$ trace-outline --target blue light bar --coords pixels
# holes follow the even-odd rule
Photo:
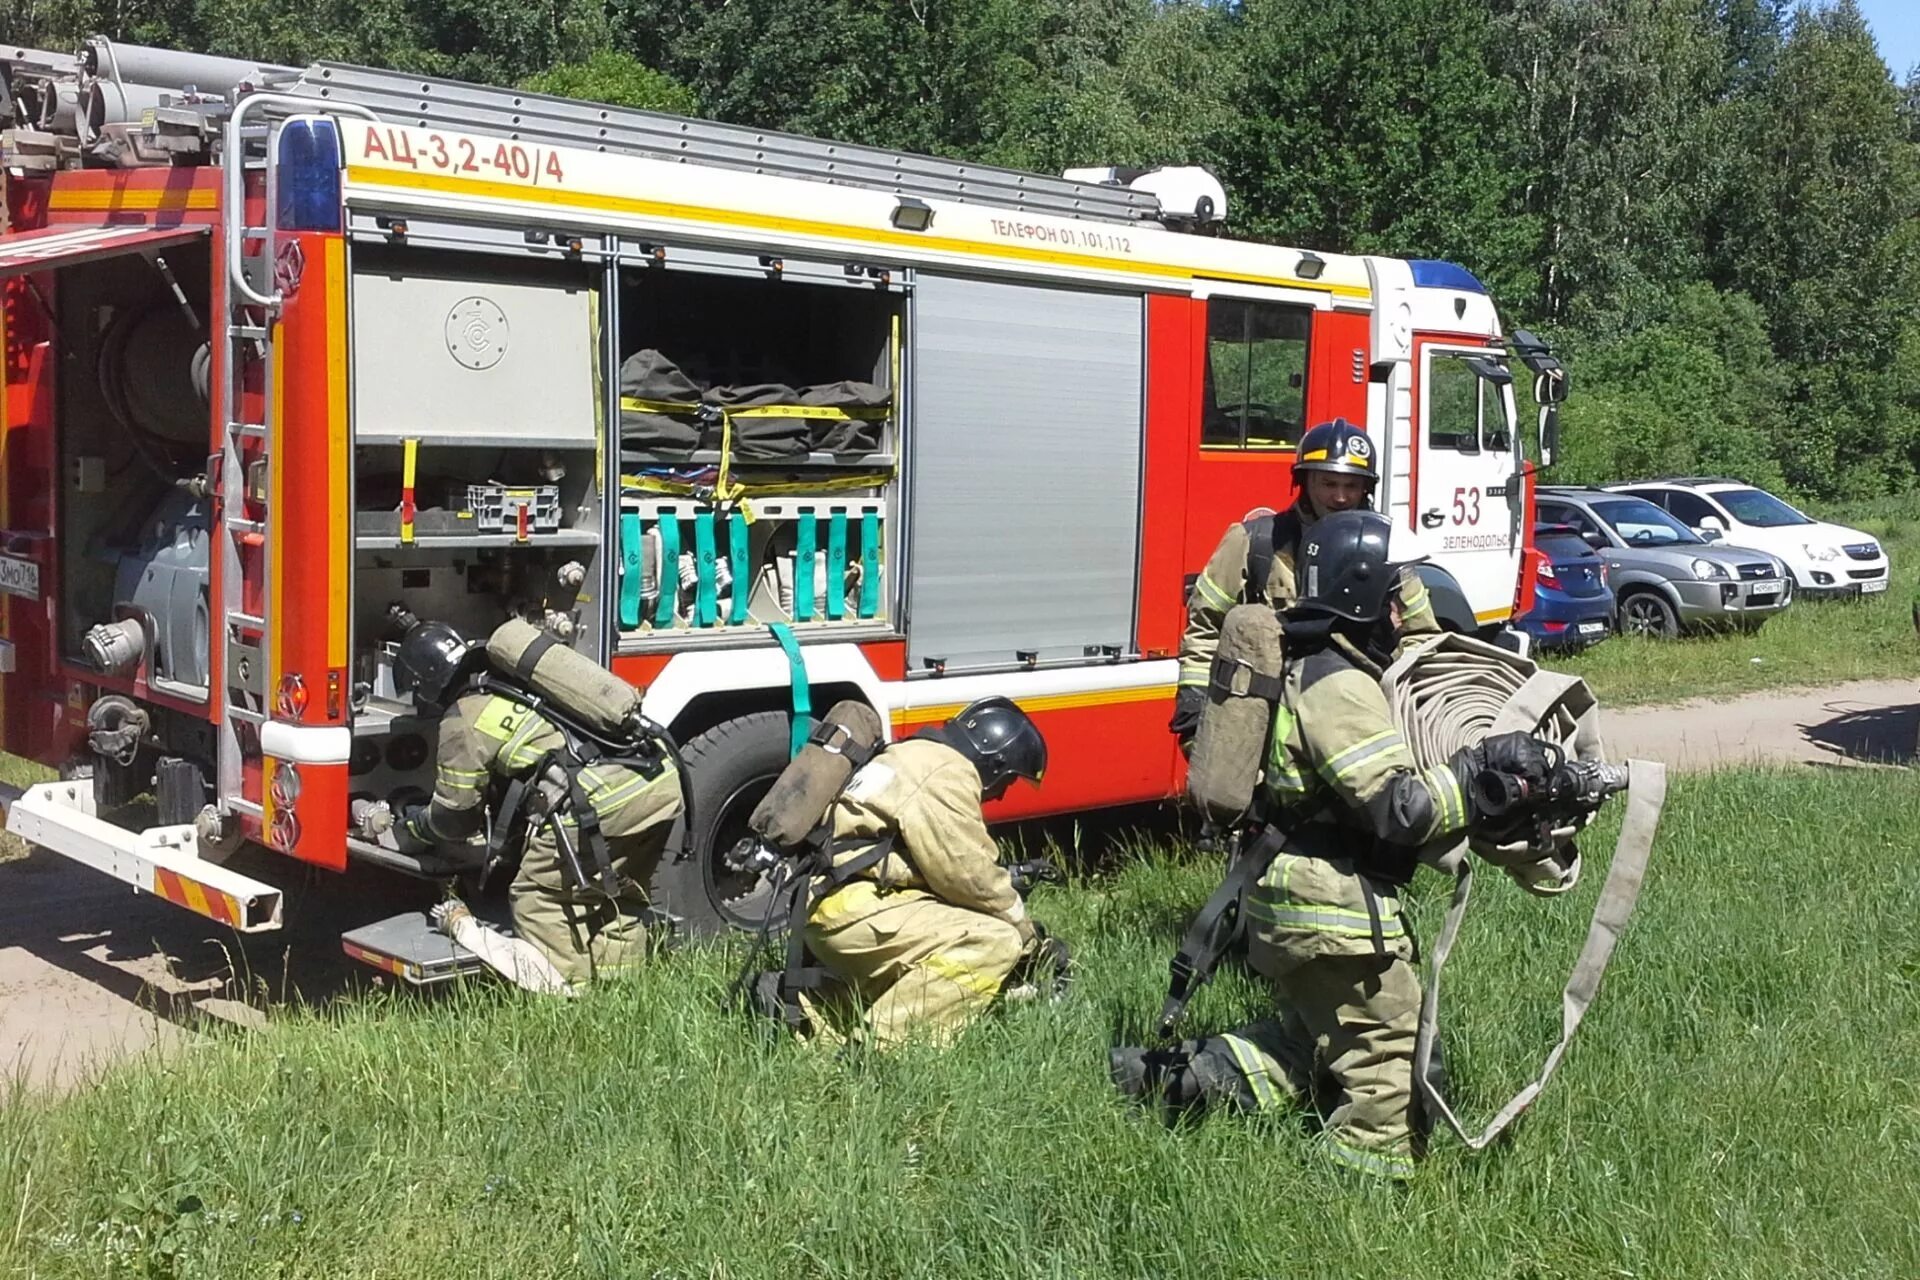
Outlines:
[[[1417,260],[1409,260],[1414,283],[1418,287],[1436,288],[1485,294],[1487,289],[1468,270],[1457,264],[1440,260]]]
[[[280,130],[278,146],[276,224],[281,231],[338,232],[342,227],[340,146],[334,120],[316,117],[290,120]]]

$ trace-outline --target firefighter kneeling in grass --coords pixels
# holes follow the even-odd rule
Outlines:
[[[1425,773],[1417,769],[1378,683],[1399,638],[1401,567],[1387,561],[1389,521],[1374,512],[1348,511],[1317,520],[1305,540],[1302,597],[1284,616],[1284,666],[1263,769],[1268,834],[1243,856],[1271,860],[1247,896],[1249,962],[1276,987],[1282,1008],[1278,1016],[1166,1049],[1113,1049],[1109,1066],[1119,1090],[1138,1099],[1158,1095],[1178,1114],[1217,1106],[1252,1111],[1324,1098],[1332,1103],[1323,1127],[1329,1154],[1345,1165],[1390,1178],[1407,1178],[1423,1138],[1416,1112],[1414,1063],[1421,997],[1415,946],[1397,900],[1424,845],[1452,843],[1483,825],[1471,782],[1486,770],[1542,782],[1550,769],[1548,751],[1536,737],[1517,733],[1495,735]]]
[[[1028,716],[1005,697],[988,697],[969,705],[945,725],[882,747],[878,720],[864,704],[842,703],[831,712],[749,822],[766,843],[791,849],[805,845],[809,875],[796,886],[787,970],[760,974],[751,993],[754,1010],[829,1042],[850,1038],[886,1050],[917,1036],[947,1044],[1002,994],[1023,962],[1042,958],[1057,971],[1065,965],[1065,951],[1029,918],[1014,873],[1003,864],[982,815],[982,802],[1000,798],[1018,777],[1038,784],[1047,760],[1044,740]],[[864,1031],[842,1036],[850,1004],[865,1005]],[[840,771],[821,780],[806,775],[815,760]]]
[[[490,859],[501,855],[524,827],[525,847],[509,895],[515,933],[536,948],[571,987],[620,972],[645,959],[648,947],[644,889],[682,806],[681,783],[673,762],[638,715],[639,695],[630,685],[526,623],[515,619],[498,628],[482,650],[443,622],[416,623],[407,630],[395,658],[395,682],[425,714],[441,713],[435,790],[431,802],[400,814],[393,830],[402,852],[420,853],[441,845],[463,847],[485,826],[484,803],[496,777],[505,782],[495,813]]]

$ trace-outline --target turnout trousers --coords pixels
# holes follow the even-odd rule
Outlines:
[[[615,896],[570,887],[551,828],[542,826],[530,833],[522,861],[508,893],[516,934],[537,946],[571,984],[579,985],[630,970],[645,960],[649,945],[642,912],[650,905],[642,886],[651,879],[668,839],[671,824],[661,823],[632,835],[608,838],[608,853],[620,890]],[[568,835],[580,849],[578,830],[568,823]],[[591,854],[582,849],[581,860],[590,864]]]
[[[807,1000],[809,1014],[817,1028],[845,1022],[845,1017],[822,1019],[823,1005],[865,1005],[865,1038],[874,1047],[886,1050],[920,1034],[936,1044],[948,1044],[993,1002],[1024,951],[1016,927],[989,914],[950,904],[921,889],[886,890],[870,880],[856,880],[821,900],[810,915],[804,934],[809,951],[839,980],[841,990],[823,989],[819,1001]]]
[[[1396,1179],[1410,1177],[1415,1153],[1416,1112],[1413,1059],[1422,993],[1398,900],[1361,876],[1349,860],[1317,858],[1284,851],[1249,896],[1248,962],[1273,984],[1281,1008],[1276,1016],[1190,1044],[1188,1052],[1205,1061],[1195,1075],[1215,1101],[1251,1110],[1314,1104],[1323,1106],[1328,1155],[1363,1172]]]

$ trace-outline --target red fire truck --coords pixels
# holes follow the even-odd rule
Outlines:
[[[1081,171],[1056,178],[344,65],[268,66],[93,40],[77,56],[5,48],[4,480],[0,493],[0,690],[5,750],[63,770],[10,804],[9,829],[242,931],[279,924],[274,887],[222,864],[241,841],[334,870],[357,858],[436,877],[454,867],[385,848],[353,827],[354,800],[405,802],[431,788],[434,732],[392,684],[391,605],[480,634],[522,615],[646,689],[645,710],[684,746],[700,830],[658,887],[695,927],[756,918],[760,891],[718,861],[787,752],[797,686],[819,707],[860,696],[906,733],[987,692],[1013,696],[1044,727],[1052,757],[1044,787],[1012,794],[992,814],[1007,819],[1169,797],[1180,789],[1182,761],[1168,732],[1187,585],[1228,522],[1288,501],[1291,449],[1304,425],[1339,416],[1367,424],[1385,460],[1379,498],[1450,628],[1499,629],[1515,608],[1532,519],[1509,356],[1535,373],[1543,457],[1562,380],[1544,346],[1504,331],[1485,289],[1462,267],[1242,243],[1219,234],[1226,194],[1201,170]]]

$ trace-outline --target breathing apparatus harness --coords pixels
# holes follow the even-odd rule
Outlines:
[[[730,871],[759,874],[770,882],[770,897],[756,939],[733,985],[731,998],[739,1000],[752,982],[757,957],[765,951],[785,897],[785,963],[776,982],[782,1020],[791,1031],[803,1032],[809,1024],[798,993],[824,986],[833,976],[821,964],[807,964],[804,926],[817,904],[886,860],[897,843],[894,833],[883,834],[860,854],[836,866],[836,857],[866,842],[863,838],[833,839],[832,822],[837,803],[860,771],[888,748],[886,741],[867,741],[846,722],[839,703],[809,732],[801,750],[812,748],[842,762],[846,772],[805,835],[795,844],[785,846],[768,838],[772,824],[765,800],[748,821],[756,834],[743,838],[724,857]]]
[[[878,717],[862,702],[837,703],[807,736],[804,745],[748,820],[755,834],[742,839],[724,858],[731,871],[757,873],[769,879],[772,894],[755,943],[733,985],[733,999],[740,999],[753,978],[755,958],[764,951],[785,898],[785,964],[776,981],[782,1022],[798,1033],[809,1025],[798,995],[836,980],[829,968],[808,961],[804,933],[806,922],[820,902],[883,864],[897,846],[897,833],[834,839],[832,832],[834,812],[856,775],[892,745],[881,738]],[[1035,860],[1007,866],[1014,888],[1024,898],[1034,884],[1063,878],[1049,861]],[[792,822],[795,803],[804,804],[812,823],[796,840]],[[943,729],[929,725],[912,736],[951,744]],[[1064,980],[1065,948],[1056,944],[1053,952],[1057,978]],[[839,862],[841,855],[859,849],[855,856]],[[816,786],[807,787],[809,771]]]
[[[557,701],[534,690],[527,684],[533,667],[547,649],[559,643],[543,636],[547,643],[530,645],[511,675],[491,669],[473,675],[468,687],[513,702],[560,730],[563,744],[542,755],[529,772],[513,777],[507,784],[487,845],[489,866],[501,857],[524,818],[532,830],[544,827],[552,834],[564,871],[575,890],[597,897],[616,897],[621,886],[613,870],[609,843],[582,777],[586,769],[599,765],[628,769],[649,780],[658,778],[669,761],[677,771],[684,818],[683,857],[690,848],[696,825],[686,766],[677,745],[665,728],[637,713],[626,722],[629,732],[618,738],[593,729]],[[590,872],[567,829],[570,820],[591,860]]]

